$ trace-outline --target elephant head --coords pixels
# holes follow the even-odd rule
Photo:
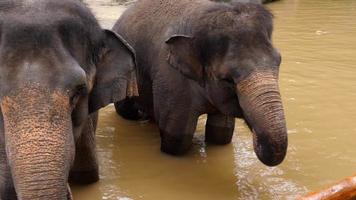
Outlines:
[[[134,51],[120,36],[113,32],[101,29],[91,12],[79,1],[61,0],[63,1],[51,0],[47,1],[17,1],[6,1],[0,4],[0,94],[1,122],[4,128],[0,132],[5,144],[7,158],[18,199],[66,199],[70,197],[70,192],[67,185],[69,172],[74,159],[75,151],[75,144],[80,135],[85,122],[90,114],[112,102],[118,101],[128,96],[137,94],[135,72]]]
[[[206,10],[195,19],[185,19],[177,25],[173,25],[168,34],[168,39],[166,40],[169,64],[187,77],[194,80],[205,89],[208,100],[222,113],[244,118],[253,133],[253,141],[255,153],[264,164],[271,166],[281,163],[286,155],[287,145],[287,132],[285,118],[278,83],[278,75],[281,58],[279,53],[273,46],[271,41],[272,27],[272,14],[265,9],[262,5],[252,4],[235,3],[234,5],[224,4],[215,5],[214,8]],[[188,23],[193,24],[190,28],[184,25]]]

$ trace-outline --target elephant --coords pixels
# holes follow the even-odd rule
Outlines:
[[[261,4],[261,3],[265,4],[275,1],[279,1],[277,0],[213,0],[211,1],[224,2],[235,2],[250,3],[257,3]]]
[[[73,0],[1,0],[0,5],[0,160],[0,200],[14,199],[25,200],[43,200],[72,199],[68,182],[87,184],[95,182],[99,180],[97,157],[95,151],[95,134],[99,109],[111,103],[124,99],[128,96],[137,95],[135,60],[135,50],[118,34],[109,30],[102,29],[93,14],[81,1]]]
[[[280,164],[286,156],[288,142],[286,121],[278,83],[281,58],[279,51],[273,46],[271,39],[273,28],[273,18],[271,13],[260,4],[235,2],[229,3],[214,2],[207,0],[140,0],[127,9],[114,25],[113,30],[126,39],[136,52],[137,66],[137,78],[139,97],[128,98],[115,104],[117,113],[125,118],[140,119],[139,111],[146,113],[158,126],[161,138],[161,151],[173,155],[182,155],[190,150],[199,115],[207,114],[205,137],[207,143],[222,145],[231,143],[235,125],[235,118],[243,118],[252,132],[254,151],[261,162],[268,166],[274,166]]]

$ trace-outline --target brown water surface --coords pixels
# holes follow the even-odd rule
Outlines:
[[[86,200],[107,199],[121,200],[138,199],[152,200],[161,199],[184,199],[188,200],[233,199],[249,200],[260,199],[293,199],[309,191],[323,187],[345,177],[356,173],[356,24],[356,0],[284,0],[268,5],[275,16],[274,44],[281,50],[283,60],[281,68],[280,83],[287,116],[289,135],[289,146],[287,159],[280,166],[272,168],[267,167],[260,163],[253,152],[251,135],[242,121],[237,121],[237,127],[233,143],[226,146],[206,146],[203,137],[205,118],[200,119],[194,142],[194,147],[187,156],[173,157],[159,152],[160,140],[157,128],[154,124],[126,121],[117,116],[112,105],[101,111],[97,135],[98,147],[98,156],[100,161],[101,181],[94,185],[82,187],[74,186],[74,198]],[[99,0],[87,0],[104,27],[110,28],[125,8],[121,1]]]

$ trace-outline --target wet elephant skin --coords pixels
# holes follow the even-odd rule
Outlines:
[[[137,105],[156,121],[159,127],[161,136],[161,150],[169,154],[178,155],[186,153],[190,148],[198,117],[202,114],[208,113],[205,137],[207,142],[217,144],[230,144],[235,124],[235,117],[244,118],[253,133],[254,149],[257,156],[265,164],[271,166],[277,165],[282,162],[286,154],[287,146],[287,131],[283,108],[278,83],[279,67],[281,60],[281,56],[271,43],[271,37],[273,26],[271,13],[265,9],[262,5],[250,3],[219,3],[206,0],[193,1],[189,0],[140,0],[126,10],[112,29],[124,37],[135,50],[137,55],[138,84],[140,97],[133,99],[128,99],[116,104],[117,112],[124,117],[136,119],[140,117]]]
[[[45,199],[72,199],[67,181],[85,184],[95,182],[99,179],[97,160],[95,150],[95,134],[97,119],[97,110],[113,102],[123,99],[128,95],[136,94],[135,87],[135,53],[123,38],[114,32],[101,29],[91,12],[84,4],[78,1],[65,0],[61,1],[52,0],[18,1],[6,0],[0,2],[0,107],[1,111],[0,120],[0,200],[18,199],[22,200]]]

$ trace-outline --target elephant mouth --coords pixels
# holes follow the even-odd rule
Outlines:
[[[67,186],[67,200],[73,200],[73,198],[71,190],[69,184]]]

